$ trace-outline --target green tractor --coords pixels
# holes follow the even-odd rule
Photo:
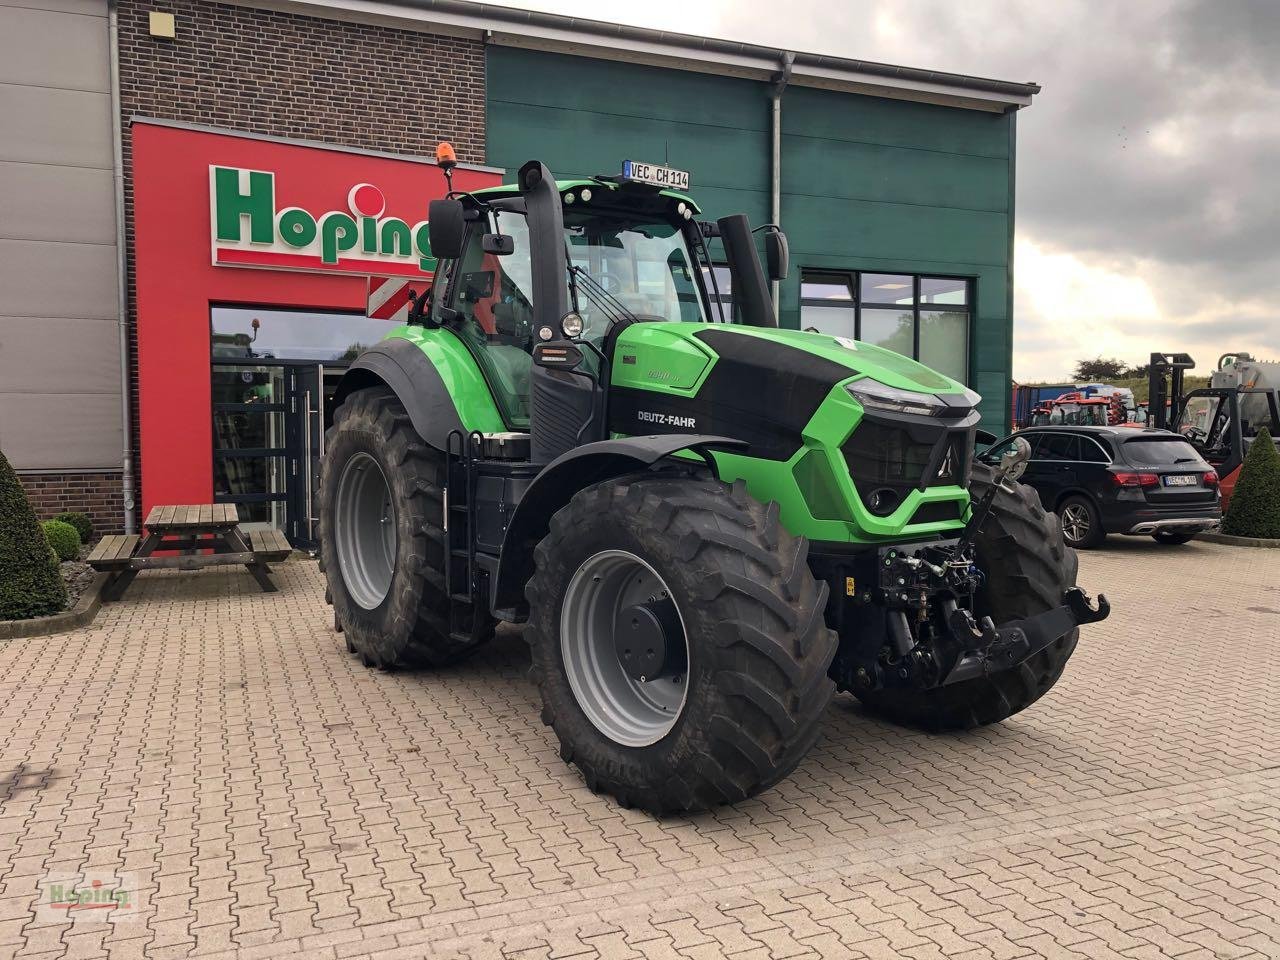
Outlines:
[[[750,797],[790,774],[819,735],[820,721],[836,689],[850,692],[877,716],[931,730],[964,729],[1001,720],[1029,706],[1056,682],[1077,642],[1078,625],[1106,617],[1108,606],[1075,588],[1077,560],[1033,493],[1017,484],[1026,447],[991,465],[974,458],[977,394],[901,355],[841,337],[779,328],[753,233],[742,214],[702,223],[693,198],[669,187],[673,172],[626,165],[633,175],[558,181],[536,160],[520,168],[516,183],[431,202],[430,243],[439,268],[406,324],[360,355],[340,383],[322,467],[320,534],[329,595],[349,650],[373,667],[446,666],[471,654],[501,622],[523,623],[545,721],[590,788],[654,813],[697,810]],[[770,276],[780,280],[787,272],[786,237],[769,225],[764,238]],[[728,260],[734,320],[707,249],[718,236]]]

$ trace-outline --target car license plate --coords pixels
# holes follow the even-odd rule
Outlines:
[[[1195,475],[1165,475],[1164,480],[1166,486],[1193,486],[1197,485],[1198,479]]]

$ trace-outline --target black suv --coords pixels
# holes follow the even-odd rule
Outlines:
[[[1067,544],[1081,550],[1099,545],[1107,534],[1152,535],[1158,543],[1185,544],[1197,533],[1215,526],[1221,519],[1217,473],[1181,435],[1169,431],[1123,427],[1051,426],[1026,429],[1015,435],[1029,441],[1033,450],[1021,482],[1036,490],[1045,508],[1058,512]],[[1011,437],[993,444],[979,459],[995,464],[1016,438]]]

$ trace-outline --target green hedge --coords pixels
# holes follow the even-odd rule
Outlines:
[[[81,541],[76,528],[69,524],[58,520],[46,520],[41,523],[46,539],[60,561],[74,560],[78,558]]]
[[[76,529],[81,543],[86,545],[91,542],[93,531],[93,525],[91,520],[86,514],[78,512],[63,512],[56,515],[51,519],[69,524]]]
[[[48,543],[27,499],[25,492],[6,457],[0,452],[0,620],[17,620],[53,614],[65,609],[67,596],[55,553]]]
[[[1263,427],[1252,443],[1245,459],[1221,528],[1223,533],[1234,536],[1264,538],[1280,538],[1280,454],[1268,431]]]

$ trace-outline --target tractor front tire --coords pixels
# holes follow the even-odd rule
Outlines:
[[[322,561],[332,602],[349,650],[358,655],[365,665],[385,669],[424,666],[440,667],[462,660],[493,633],[494,620],[485,612],[449,600],[444,573],[447,545],[443,527],[445,455],[426,444],[413,427],[404,406],[388,388],[373,387],[354,391],[336,411],[321,470],[319,531]]]
[[[1074,551],[1065,544],[1059,518],[1043,509],[1032,487],[1014,483],[1014,493],[1001,490],[975,543],[977,561],[986,578],[976,597],[976,614],[991,617],[996,624],[1033,616],[1062,604],[1064,591],[1076,583],[1078,560]],[[1078,628],[1016,667],[949,686],[916,691],[880,690],[857,695],[870,710],[894,722],[931,731],[962,730],[999,722],[1033,704],[1055,684],[1077,644]],[[985,494],[994,480],[993,468],[975,460],[970,491],[975,502]]]
[[[808,541],[790,535],[780,524],[778,506],[755,501],[740,482],[731,486],[707,477],[642,474],[606,481],[584,489],[550,519],[550,531],[535,549],[536,571],[525,590],[532,610],[525,634],[532,654],[532,674],[543,700],[542,718],[558,736],[562,758],[578,766],[589,788],[655,814],[701,810],[743,800],[775,784],[794,769],[818,737],[821,718],[834,692],[828,672],[837,641],[823,620],[828,587],[815,581],[807,565]],[[684,674],[641,682],[621,669],[625,646],[614,634],[635,624],[627,605],[647,597],[673,601],[684,643]]]

